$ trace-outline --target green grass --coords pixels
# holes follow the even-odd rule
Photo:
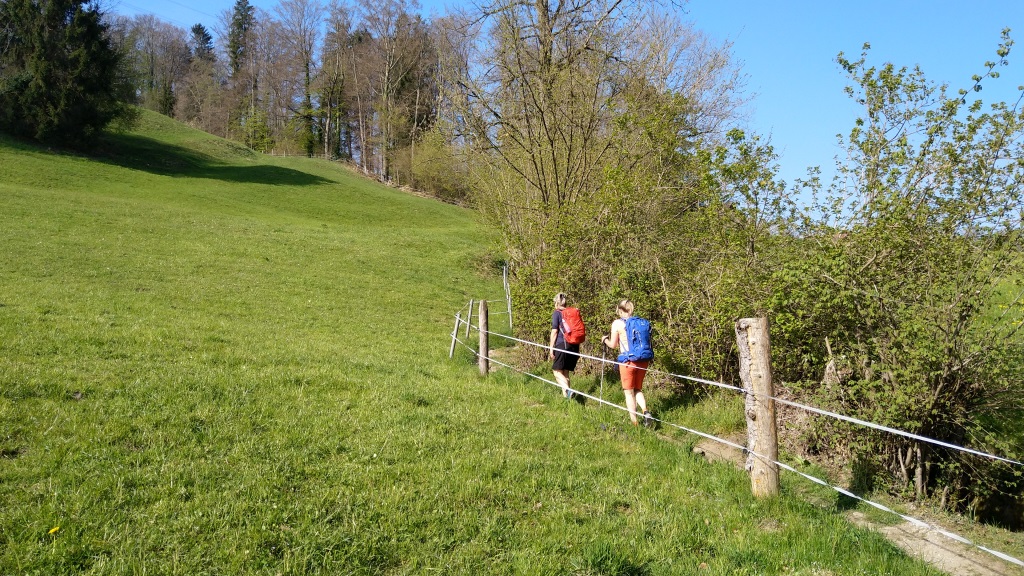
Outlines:
[[[688,445],[629,428],[623,413],[565,402],[549,385],[509,372],[481,379],[467,350],[447,359],[452,315],[472,297],[501,297],[500,278],[488,264],[492,236],[470,212],[368,183],[325,161],[265,158],[148,113],[137,132],[109,139],[92,158],[57,154],[6,139],[0,140],[0,574],[787,574],[935,574],[874,534],[851,528],[834,506],[809,505],[784,483],[786,497],[756,502],[741,471],[697,459]],[[682,406],[673,415],[690,414],[710,426],[728,427],[736,419]]]

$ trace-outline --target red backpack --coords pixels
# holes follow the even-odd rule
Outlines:
[[[579,310],[576,308],[566,307],[561,312],[561,329],[566,343],[576,345],[584,342],[586,335],[586,329]]]

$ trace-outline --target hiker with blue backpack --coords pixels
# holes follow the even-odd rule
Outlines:
[[[553,363],[552,368],[556,382],[562,389],[563,397],[570,399],[574,396],[570,386],[570,375],[575,369],[579,359],[580,345],[585,340],[585,327],[578,309],[571,307],[567,307],[567,295],[560,292],[554,298],[555,309],[552,316],[552,327],[550,335],[549,356]]]
[[[650,322],[646,319],[633,316],[634,304],[627,299],[618,303],[616,311],[619,317],[611,324],[610,335],[602,336],[602,343],[612,349],[618,348],[619,352],[618,358],[621,383],[625,395],[628,412],[633,426],[638,425],[637,405],[642,412],[645,427],[651,427],[654,423],[652,416],[648,410],[642,388],[644,378],[653,355]]]

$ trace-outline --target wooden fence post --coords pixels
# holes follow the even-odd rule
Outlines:
[[[771,374],[769,333],[767,318],[748,318],[737,321],[735,327],[739,355],[740,375],[744,387],[747,391],[745,412],[748,432],[748,454],[746,468],[750,474],[753,495],[758,498],[775,496],[779,493],[778,454],[777,424],[774,400],[770,399],[774,394]]]
[[[489,331],[487,301],[482,299],[479,303],[478,327],[479,335],[479,350],[478,363],[481,376],[487,376],[489,371],[489,360],[488,329]]]
[[[473,309],[474,299],[471,299],[469,303],[469,310],[467,314],[467,320],[465,332],[465,338],[469,339],[471,325],[471,321],[473,313]]]

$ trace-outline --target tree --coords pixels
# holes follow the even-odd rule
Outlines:
[[[419,16],[411,14],[408,9],[416,9],[419,4],[388,0],[359,0],[363,23],[372,38],[372,66],[369,77],[374,95],[374,111],[377,119],[374,136],[377,144],[380,178],[390,180],[392,176],[391,162],[393,153],[402,138],[412,132],[415,119],[410,119],[410,111],[417,115],[415,108],[418,103],[403,102],[403,97],[416,93],[423,68],[429,68],[430,51],[429,46],[429,35],[426,25]]]
[[[248,57],[247,51],[251,42],[251,32],[255,24],[255,7],[249,4],[248,0],[236,0],[229,17],[229,23],[227,35],[227,51],[230,68],[233,74],[237,74],[246,64]]]
[[[867,45],[861,59],[853,61],[840,54],[838,60],[853,82],[847,91],[864,110],[845,142],[849,154],[826,198],[804,222],[802,251],[776,275],[780,289],[773,304],[783,378],[804,383],[801,391],[852,415],[931,438],[1010,455],[1021,453],[1006,425],[1018,421],[1022,408],[1019,384],[1024,373],[1020,278],[1022,270],[1024,191],[1024,113],[1018,105],[994,104],[985,112],[980,100],[969,102],[967,88],[953,95],[926,79],[919,69],[866,65]],[[889,472],[890,487],[910,490],[920,500],[939,492],[943,504],[960,509],[977,504],[994,486],[984,476],[1003,476],[999,491],[1018,481],[1021,472],[896,436],[860,433],[851,453],[874,469]],[[997,68],[1005,64],[1012,42],[1005,32],[996,62],[986,63],[986,74],[974,77],[973,91],[998,77]]]
[[[113,47],[99,9],[81,0],[6,0],[0,3],[0,59],[0,129],[51,144],[83,145],[91,141],[105,128],[115,121],[130,122],[135,116],[130,85],[121,68],[122,55]]]
[[[206,28],[200,22],[192,26],[190,30],[189,45],[192,60],[200,60],[212,63],[215,59],[215,55],[212,36]]]
[[[344,126],[342,120],[346,113],[345,87],[350,75],[345,54],[346,49],[351,30],[351,21],[348,9],[338,2],[333,2],[328,10],[327,29],[321,51],[321,73],[317,79],[316,85],[320,106],[320,131],[323,137],[322,147],[326,158],[346,157],[351,158],[351,146],[344,136]]]
[[[127,49],[126,58],[132,68],[141,106],[169,116],[173,115],[177,96],[176,87],[188,73],[191,55],[185,30],[159,20],[151,15],[140,15],[132,18],[118,18],[116,23],[123,47]]]
[[[315,50],[319,37],[319,31],[323,18],[324,6],[316,0],[283,0],[276,8],[282,22],[284,36],[290,57],[288,60],[296,70],[301,88],[299,102],[289,103],[289,108],[299,121],[298,142],[308,156],[313,156],[317,142],[314,132],[313,82],[316,72]]]
[[[236,0],[233,10],[222,14],[224,34],[230,74],[227,88],[230,113],[226,130],[229,135],[243,142],[252,149],[265,152],[274,147],[273,128],[277,119],[276,102],[271,101],[276,92],[265,87],[275,85],[269,74],[276,72],[272,64],[280,59],[279,25],[262,12],[251,6],[247,0]]]
[[[287,54],[282,25],[260,9],[257,13],[251,36],[251,43],[248,49],[248,61],[242,72],[237,89],[248,89],[241,97],[237,127],[244,143],[252,149],[261,152],[270,152],[279,143],[287,125],[293,118],[289,106],[294,100],[294,87],[293,76],[287,68],[278,64],[286,61]]]
[[[352,154],[365,174],[380,173],[375,167],[377,157],[373,123],[375,96],[373,78],[376,65],[374,41],[371,33],[361,26],[350,33],[347,51],[351,81],[346,83],[346,98],[348,99],[353,146]]]
[[[191,56],[186,76],[177,84],[175,92],[176,99],[175,116],[182,121],[200,129],[227,138],[230,115],[227,103],[227,94],[223,89],[227,73],[214,50],[212,36],[203,25],[197,24],[192,27],[189,42]]]
[[[702,196],[718,197],[694,171],[709,171],[696,152],[721,136],[720,126],[732,113],[731,87],[736,83],[726,47],[714,47],[693,30],[667,15],[653,12],[649,3],[594,0],[495,0],[476,15],[463,20],[464,39],[456,38],[457,27],[449,27],[445,44],[468,47],[464,57],[457,51],[444,59],[445,116],[451,139],[470,159],[474,177],[474,202],[498,228],[515,271],[514,294],[523,310],[543,310],[551,292],[573,292],[583,307],[610,309],[607,294],[655,294],[651,252],[615,249],[650,245],[645,229],[652,218],[669,222],[671,211],[692,205]],[[540,331],[545,320],[538,315],[516,325]],[[653,301],[641,302],[645,310],[654,310]]]

